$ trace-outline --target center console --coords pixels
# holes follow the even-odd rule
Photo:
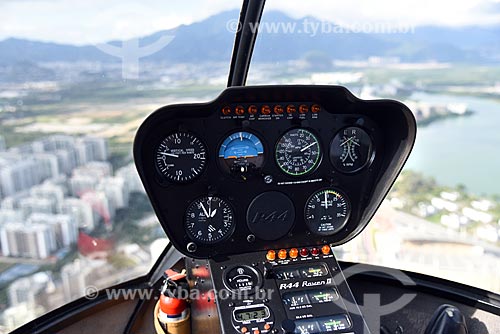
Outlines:
[[[226,259],[209,261],[213,284],[217,298],[217,306],[222,327],[224,333],[301,333],[370,333],[331,249],[327,244],[322,247],[308,247],[274,250],[232,256]]]

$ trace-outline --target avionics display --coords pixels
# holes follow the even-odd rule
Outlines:
[[[268,308],[264,307],[257,307],[255,308],[243,309],[235,310],[234,313],[234,317],[236,321],[241,322],[250,321],[260,319],[264,319],[268,317],[269,317],[269,312]]]

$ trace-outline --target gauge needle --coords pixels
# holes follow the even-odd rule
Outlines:
[[[215,215],[217,211],[217,209],[213,209],[215,210],[212,212],[210,217],[213,218]]]
[[[201,206],[204,213],[207,218],[211,217],[210,216],[206,209],[205,208],[203,204],[204,203],[200,203]]]
[[[208,199],[209,207],[208,216],[206,216],[210,218],[212,216],[212,212],[211,205],[212,199],[210,196]]]
[[[162,152],[161,152],[159,153],[166,156],[175,157],[173,158],[177,158],[180,156],[178,155],[170,153]]]
[[[314,142],[310,144],[300,150],[300,152],[303,152],[310,147],[316,144],[315,142]]]
[[[327,192],[324,193],[325,208],[326,210],[328,207]]]

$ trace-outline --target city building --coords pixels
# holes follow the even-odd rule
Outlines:
[[[431,199],[431,203],[436,209],[441,210],[445,210],[451,212],[456,212],[459,208],[457,204],[451,201],[436,197]]]
[[[2,209],[0,207],[0,225],[11,223],[22,222],[23,220],[23,216],[21,211],[20,210]]]
[[[22,156],[8,152],[2,152],[0,155],[0,197],[3,198],[13,195],[24,190],[26,190],[40,183],[47,178],[53,176],[51,173],[51,164],[50,159],[39,159],[32,156]]]
[[[493,221],[493,217],[491,214],[468,207],[466,207],[462,209],[462,211],[463,215],[475,222],[480,222],[485,224],[489,223]]]
[[[78,167],[73,170],[72,175],[69,182],[69,186],[71,194],[76,197],[81,197],[84,193],[95,190],[99,182],[103,179],[112,175],[112,166],[107,162],[93,161]]]
[[[2,316],[2,323],[5,328],[6,332],[9,332],[24,324],[37,318],[45,313],[45,309],[37,304],[23,303],[18,305],[10,307],[4,310]]]
[[[20,257],[38,259],[45,259],[56,249],[56,245],[54,233],[50,226],[39,224],[33,224],[27,225],[19,223],[9,223],[0,227],[0,242],[3,256]]]
[[[78,229],[77,225],[75,221],[72,217],[68,215],[58,214],[52,214],[34,213],[27,220],[28,224],[33,225],[43,225],[50,226],[54,235],[57,249],[70,246],[76,242],[78,234]]]
[[[84,137],[78,139],[78,145],[85,147],[84,153],[85,155],[85,162],[96,161],[107,161],[109,157],[109,152],[107,140],[103,138],[93,137]]]
[[[105,269],[107,266],[106,260],[99,260],[78,259],[62,267],[61,272],[61,276],[64,298],[66,303],[85,295],[86,290],[89,285],[95,285],[95,282],[105,273]]]
[[[132,163],[119,169],[115,172],[116,177],[120,177],[125,181],[127,189],[131,192],[145,192],[144,188],[136,169],[134,164]]]
[[[106,223],[111,223],[111,221],[114,217],[116,212],[112,202],[109,200],[104,192],[94,191],[90,191],[83,194],[81,198],[84,202],[89,204],[92,208],[93,212],[94,212]]]
[[[124,179],[119,177],[109,177],[102,179],[98,186],[97,190],[105,193],[107,197],[115,208],[118,209],[123,208],[127,206],[129,202],[129,192],[126,186]]]
[[[28,218],[31,214],[36,213],[41,213],[52,214],[56,213],[56,207],[57,203],[55,199],[51,198],[45,198],[27,197],[20,200],[19,204],[19,208],[22,213],[24,218]]]
[[[78,198],[66,198],[60,202],[59,209],[58,211],[63,214],[70,215],[75,221],[78,227],[86,230],[89,232],[93,231],[96,225],[97,221],[97,214],[93,213],[92,207],[89,203]]]
[[[32,304],[36,303],[36,298],[40,291],[44,290],[48,284],[52,279],[49,272],[38,272],[38,273],[25,277],[17,279],[8,287],[7,292],[8,300],[10,306],[16,306],[24,303],[28,303]]]

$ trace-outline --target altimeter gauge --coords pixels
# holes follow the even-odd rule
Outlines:
[[[358,127],[348,127],[338,132],[332,141],[330,147],[330,159],[334,167],[341,172],[346,173],[353,173],[361,170],[373,159],[373,144],[371,139],[367,132]]]
[[[280,169],[285,173],[294,176],[300,176],[312,172],[318,165],[321,159],[321,152],[319,140],[311,131],[301,128],[297,128],[288,131],[280,138],[276,146],[275,159]]]
[[[350,215],[351,209],[350,203],[346,195],[340,191],[335,189],[325,189],[317,192],[310,196],[305,207],[305,218],[306,224],[311,232],[318,235],[332,235],[340,231],[347,223]]]
[[[185,219],[185,229],[189,238],[196,243],[205,244],[214,244],[222,241],[229,237],[233,232],[235,227],[234,222],[234,212],[229,203],[219,197],[213,196],[204,196],[192,202],[186,210]]]
[[[175,183],[184,183],[189,182],[201,175],[205,168],[207,152],[205,145],[199,138],[192,134],[187,132],[176,132],[166,137],[159,145],[156,152],[156,166],[158,171],[168,180]]]

